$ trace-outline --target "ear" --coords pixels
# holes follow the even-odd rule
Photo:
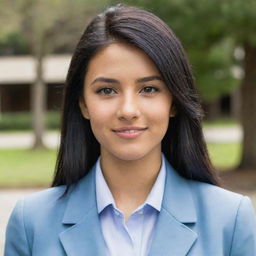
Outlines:
[[[85,119],[90,119],[88,109],[84,100],[84,98],[80,97],[79,100],[79,106],[82,114]]]
[[[174,104],[172,104],[170,111],[170,115],[168,116],[172,117],[176,116],[177,112],[176,108]]]

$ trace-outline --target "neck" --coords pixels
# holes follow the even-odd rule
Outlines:
[[[108,152],[104,151],[101,152],[101,168],[105,179],[113,196],[115,201],[118,208],[123,208],[127,207],[130,209],[134,209],[136,208],[145,201],[156,179],[161,167],[161,152],[160,150],[157,152],[153,152],[139,159],[129,161],[120,159],[109,154]]]

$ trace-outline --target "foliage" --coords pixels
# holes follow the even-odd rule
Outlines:
[[[256,10],[256,0],[188,0],[160,0],[156,1],[152,0],[125,0],[121,3],[129,4],[141,7],[153,12],[164,20],[174,31],[181,40],[188,54],[192,64],[199,91],[205,101],[211,101],[234,90],[240,82],[233,77],[232,70],[233,65],[237,64],[234,58],[234,49],[242,44],[246,40],[256,44]],[[114,5],[118,1],[113,1]]]
[[[32,117],[30,113],[26,112],[18,112],[16,113],[2,113],[0,117],[0,131],[15,131],[26,130],[30,130],[32,129],[31,125],[32,121]],[[46,125],[47,129],[55,129],[55,130],[60,128],[60,113],[55,111],[51,111],[53,112],[47,112],[46,117]]]
[[[48,54],[56,50],[59,51],[69,49],[73,49],[80,36],[82,31],[88,22],[95,14],[102,5],[107,3],[107,0],[75,0],[71,1],[67,0],[0,0],[0,22],[5,25],[0,27],[0,43],[4,43],[11,35],[22,38],[21,41],[17,41],[18,45],[25,40],[30,49],[30,53],[34,51],[35,45],[43,45],[44,51]]]

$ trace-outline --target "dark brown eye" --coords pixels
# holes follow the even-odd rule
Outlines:
[[[151,94],[155,92],[159,91],[159,89],[155,87],[151,86],[147,86],[143,88],[144,92],[147,93]]]
[[[110,92],[115,91],[113,89],[108,87],[103,87],[105,88],[102,88],[96,91],[98,92],[95,93],[100,94],[107,95],[111,95],[112,93]]]

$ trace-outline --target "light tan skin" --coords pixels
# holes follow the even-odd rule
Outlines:
[[[100,144],[101,158],[101,166],[103,173],[117,206],[124,213],[126,221],[135,209],[145,201],[155,181],[161,166],[161,142],[166,132],[170,116],[175,116],[175,110],[172,106],[172,96],[162,80],[155,79],[145,82],[137,81],[137,79],[154,76],[161,76],[155,65],[152,61],[144,52],[139,49],[124,43],[114,43],[99,51],[91,60],[84,81],[84,92],[79,103],[84,118],[89,119],[94,135]],[[126,126],[130,125],[149,128],[136,138],[127,140],[119,137],[111,130]],[[117,80],[117,82],[110,82],[94,81],[100,77],[109,78]],[[103,89],[98,93],[96,92],[104,87],[113,89]],[[157,91],[153,88],[147,88],[152,86],[160,89]]]

